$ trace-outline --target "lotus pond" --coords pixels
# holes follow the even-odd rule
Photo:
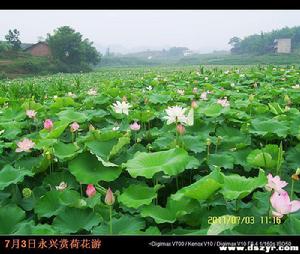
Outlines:
[[[266,66],[211,68],[194,66],[182,68],[115,69],[83,74],[61,74],[52,76],[0,81],[0,234],[45,234],[150,235],[283,234],[300,234],[300,228],[300,111],[300,69],[295,66],[282,67]]]

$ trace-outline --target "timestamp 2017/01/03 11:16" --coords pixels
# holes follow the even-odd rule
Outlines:
[[[219,216],[221,217],[215,216],[208,216],[208,224],[253,224],[257,223],[266,224],[281,224],[281,218],[277,217],[267,216],[254,217],[256,216],[235,216],[231,215],[233,216]]]

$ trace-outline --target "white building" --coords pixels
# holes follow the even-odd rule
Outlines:
[[[275,45],[274,49],[275,48],[277,53],[291,53],[291,38],[282,38],[280,39],[275,39],[274,41]]]

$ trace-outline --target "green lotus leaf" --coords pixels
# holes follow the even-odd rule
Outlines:
[[[279,149],[277,145],[267,145],[267,146],[261,149],[256,149],[251,152],[247,157],[247,161],[249,165],[256,167],[262,167],[268,169],[275,169],[277,165],[278,161],[278,157]]]
[[[54,122],[53,127],[50,131],[45,129],[42,129],[39,133],[42,138],[47,139],[55,139],[59,137],[65,130],[68,127],[69,123],[69,122],[64,120],[62,121],[58,121]]]
[[[85,184],[95,184],[101,181],[113,181],[118,178],[121,173],[121,168],[117,167],[106,167],[93,155],[87,152],[80,154],[75,158],[69,162],[69,168],[70,172],[74,175],[78,182]]]
[[[234,157],[229,153],[223,152],[225,153],[215,154],[210,154],[208,162],[210,167],[212,168],[215,166],[222,167],[228,169],[233,169],[234,163]]]
[[[54,147],[54,155],[63,161],[73,158],[74,156],[82,151],[78,145],[73,143],[66,144],[62,142],[57,142],[59,143],[54,144],[53,149]]]
[[[141,216],[144,217],[151,217],[155,222],[159,224],[166,223],[174,223],[176,220],[176,214],[171,211],[167,208],[165,208],[151,204],[152,205],[144,206],[140,209],[141,211]]]
[[[93,227],[98,225],[100,221],[100,220],[99,216],[95,213],[94,213],[92,209],[89,208],[85,209],[79,209],[75,208],[65,207],[64,209],[59,212],[59,213],[53,221],[53,227],[57,229],[60,232],[65,234],[74,233],[78,232],[83,229],[89,231]]]
[[[289,149],[286,154],[286,160],[288,164],[289,168],[294,169],[298,169],[296,168],[300,167],[300,155],[299,157],[300,151],[300,144],[296,145],[296,146]]]
[[[279,137],[285,138],[288,134],[289,130],[288,123],[286,122],[281,122],[275,119],[259,119],[257,118],[252,121],[252,128],[250,131],[250,133],[252,133],[264,136],[266,135],[275,134]]]
[[[258,177],[257,175],[257,177],[250,178],[252,177],[247,178],[243,176],[236,174],[225,176],[224,177],[224,183],[220,192],[221,192],[226,200],[242,199],[243,198],[247,196],[253,191],[258,188],[264,187],[265,186],[267,182],[267,178],[264,171],[260,169]]]
[[[151,94],[149,97],[149,101],[154,104],[166,104],[173,98],[169,95],[157,94]]]
[[[134,158],[128,161],[124,165],[131,176],[135,178],[138,176],[142,176],[148,178],[152,178],[154,174],[162,171],[166,174],[170,176],[176,175],[184,171],[189,162],[190,158],[187,152],[183,149],[179,148],[176,148],[166,151],[155,152],[153,153],[137,152],[134,156]]]
[[[190,185],[181,189],[175,194],[171,197],[175,200],[178,200],[184,196],[195,199],[200,200],[206,200],[217,191],[222,187],[223,181],[223,177],[219,170],[215,170],[208,175],[201,178],[201,179]]]
[[[35,209],[34,209],[36,214],[37,214],[41,217],[46,217],[48,218],[54,215],[57,215],[64,207],[60,201],[59,197],[60,197],[61,192],[56,190],[53,190],[48,192],[37,201]]]
[[[0,171],[0,190],[2,190],[8,186],[12,184],[16,184],[23,181],[25,176],[33,176],[33,173],[29,170],[22,168],[18,169],[13,167],[10,165],[5,165]]]
[[[224,231],[229,229],[231,230],[238,225],[237,221],[238,217],[237,216],[229,215],[224,215],[217,218],[220,223],[215,223],[210,226],[207,232],[207,235],[218,235]]]
[[[85,122],[88,118],[86,114],[79,112],[77,112],[73,109],[69,109],[62,111],[58,113],[57,114],[60,120],[61,120],[65,121],[69,123],[73,122],[77,121],[75,122],[81,123]]]
[[[37,156],[39,157],[26,157],[19,160],[13,165],[17,168],[31,169],[30,170],[34,173],[39,173],[44,171],[49,167],[50,163],[50,162],[46,157],[42,156]]]
[[[113,218],[112,221],[112,233],[115,235],[129,235],[138,234],[145,226],[145,221],[144,221],[140,218],[127,215],[124,215],[119,218]],[[92,232],[92,234],[102,235],[106,235],[110,234],[109,228],[109,224],[105,222],[104,222],[99,226],[94,228]]]
[[[203,112],[206,116],[211,117],[216,117],[222,114],[223,110],[223,107],[219,104],[211,104],[209,105],[205,108]]]
[[[24,211],[20,208],[17,206],[13,204],[13,205],[0,206],[0,219],[1,223],[0,230],[0,234],[13,234],[18,228],[18,223],[25,219],[25,211]]]
[[[118,197],[118,201],[128,207],[135,208],[137,208],[143,205],[149,205],[152,201],[153,199],[157,197],[157,194],[155,189],[149,187],[144,184],[132,184],[134,185],[130,185],[127,189],[123,189],[122,194]]]

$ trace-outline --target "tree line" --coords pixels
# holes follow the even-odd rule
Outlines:
[[[257,55],[262,54],[275,53],[275,47],[274,49],[275,44],[274,40],[282,38],[291,38],[292,50],[293,52],[300,48],[300,26],[296,26],[291,28],[287,27],[280,29],[274,30],[270,32],[265,33],[261,31],[261,34],[256,34],[248,36],[243,39],[235,36],[231,38],[228,44],[232,45],[231,52],[233,54],[252,54]]]

